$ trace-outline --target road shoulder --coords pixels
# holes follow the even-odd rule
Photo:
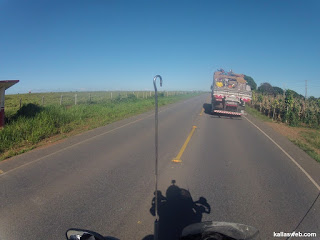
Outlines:
[[[263,131],[271,138],[299,164],[315,181],[319,186],[320,184],[320,164],[317,162],[301,149],[295,145],[285,136],[281,135],[281,133],[277,132],[270,126],[266,123],[256,118],[249,114],[246,117]]]

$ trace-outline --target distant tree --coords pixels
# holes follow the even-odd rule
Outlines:
[[[252,90],[256,90],[257,86],[257,85],[252,77],[248,76],[245,75],[244,79],[246,80],[248,84],[251,88]]]
[[[317,99],[313,96],[311,96],[307,99],[310,101],[314,101],[315,103]]]
[[[304,96],[300,94],[299,95],[296,91],[289,89],[287,90],[286,89],[286,93],[288,91],[290,91],[290,92],[294,98],[304,99]]]
[[[283,95],[284,92],[282,88],[278,87],[275,87],[274,85],[273,90],[275,96],[278,95]]]
[[[264,82],[266,83],[262,83],[258,89],[258,91],[264,94],[271,95],[275,94],[274,93],[274,91],[272,85],[270,83]]]

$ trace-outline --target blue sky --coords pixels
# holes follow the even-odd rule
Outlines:
[[[163,75],[163,90],[210,90],[213,72],[220,67],[253,77],[257,83],[268,82],[275,86],[290,88],[304,95],[305,89],[305,80],[308,80],[308,95],[320,97],[320,1],[164,1],[125,1],[111,0],[97,1],[47,0],[32,1],[0,0],[0,80],[19,79],[20,83],[9,89],[6,93],[21,93],[30,91],[111,90],[153,90],[152,79],[157,74]]]

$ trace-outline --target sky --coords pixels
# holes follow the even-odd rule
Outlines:
[[[259,84],[267,81],[274,86],[294,90],[305,96],[306,79],[308,96],[320,97],[320,1],[286,1],[233,1],[145,0],[130,1],[112,0],[56,0],[52,1],[46,0],[0,0],[0,80],[19,79],[19,83],[7,90],[7,94],[31,92],[64,91],[128,90],[153,90],[153,77],[159,73],[163,79],[163,86],[160,90],[199,90],[210,91],[214,70],[221,68],[250,76]]]

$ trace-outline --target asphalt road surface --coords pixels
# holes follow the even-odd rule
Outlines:
[[[149,212],[154,191],[154,114],[152,111],[108,125],[65,140],[47,147],[29,152],[0,163],[0,211],[0,240],[9,240],[64,239],[65,230],[72,227],[89,229],[120,239],[141,239],[153,233],[154,216]],[[178,103],[160,108],[159,119],[159,189],[165,197],[172,180],[176,181],[175,185],[188,190],[195,201],[203,196],[211,207],[210,214],[203,213],[202,220],[224,221],[241,223],[254,226],[260,230],[261,239],[273,239],[273,232],[291,232],[298,224],[310,207],[319,192],[320,178],[320,165],[284,138],[264,124],[248,116],[241,119],[212,116],[201,109],[209,107],[209,93]],[[320,198],[296,231],[317,233],[320,239]],[[183,146],[194,126],[196,127],[185,149]],[[179,225],[179,218],[173,218],[170,226]],[[181,152],[181,162],[171,162]]]

